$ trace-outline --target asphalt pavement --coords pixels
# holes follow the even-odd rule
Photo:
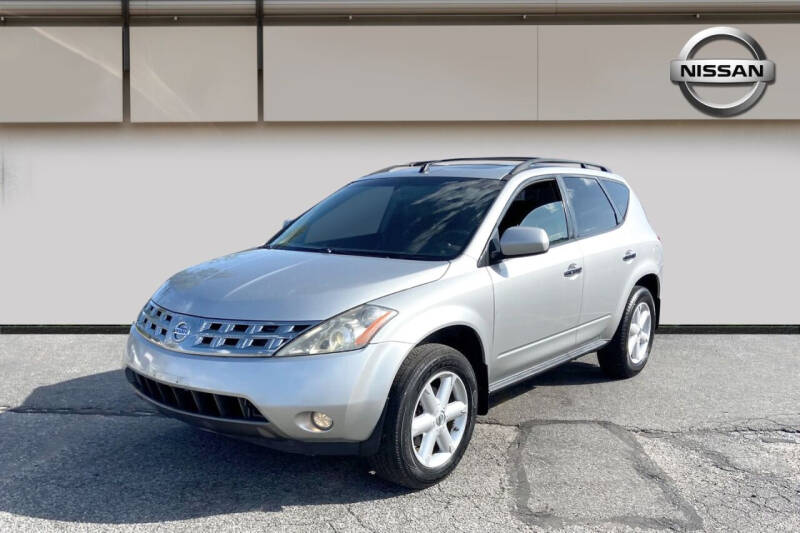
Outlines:
[[[437,486],[415,493],[375,479],[364,462],[356,458],[308,457],[282,453],[200,431],[159,415],[131,392],[119,367],[125,338],[117,335],[3,335],[0,341],[0,531],[445,531],[800,531],[800,335],[658,335],[648,367],[636,379],[607,381],[592,354],[494,395],[489,415],[481,417],[466,455],[454,474]]]

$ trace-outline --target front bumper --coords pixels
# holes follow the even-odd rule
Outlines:
[[[393,342],[371,344],[360,350],[335,354],[291,357],[216,357],[184,354],[168,350],[144,338],[133,326],[130,331],[123,366],[158,383],[193,391],[243,398],[250,401],[267,420],[263,421],[234,420],[191,413],[140,394],[165,414],[206,429],[286,450],[307,453],[358,453],[363,451],[360,445],[370,439],[381,417],[396,372],[412,345]],[[333,428],[324,432],[309,428],[302,414],[320,410],[333,418]]]

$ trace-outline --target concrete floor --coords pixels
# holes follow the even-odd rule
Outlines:
[[[453,475],[438,486],[417,493],[403,490],[373,478],[363,462],[352,458],[315,458],[283,454],[199,431],[156,414],[130,391],[118,367],[124,343],[123,336],[0,336],[0,531],[112,530],[403,531],[615,530],[800,531],[800,335],[658,336],[649,366],[633,380],[608,382],[599,371],[593,354],[496,395],[489,415],[481,418],[466,456]]]

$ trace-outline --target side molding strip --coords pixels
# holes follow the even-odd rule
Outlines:
[[[581,356],[595,351],[609,342],[609,339],[597,339],[579,347],[569,352],[526,369],[490,384],[489,389],[490,394],[532,376],[543,372],[561,364]]]

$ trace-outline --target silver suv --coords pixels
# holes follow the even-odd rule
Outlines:
[[[647,362],[659,316],[662,246],[626,181],[601,166],[582,162],[536,158],[503,157],[428,161],[390,167],[350,183],[287,224],[263,246],[206,262],[174,275],[152,296],[131,328],[124,364],[127,379],[140,395],[164,413],[207,430],[289,451],[316,454],[357,454],[369,457],[375,471],[386,479],[415,489],[432,485],[455,469],[472,435],[476,414],[487,413],[489,394],[595,350],[603,371],[612,378],[628,378],[640,372]]]

